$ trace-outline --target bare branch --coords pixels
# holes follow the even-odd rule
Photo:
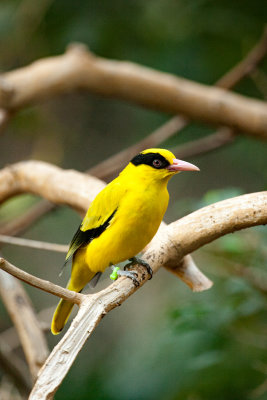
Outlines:
[[[4,271],[0,271],[0,294],[12,320],[17,330],[30,370],[33,380],[35,379],[39,370],[49,353],[45,338],[37,320],[31,303],[24,289],[19,281],[15,279]],[[0,257],[0,265],[2,259]]]
[[[82,299],[83,295],[80,294],[61,287],[50,282],[39,278],[32,275],[14,266],[2,258],[0,258],[0,269],[10,274],[34,287],[38,288],[46,292],[62,298],[66,300],[71,301],[76,304],[80,304]]]
[[[65,253],[67,252],[69,247],[68,245],[64,245],[53,243],[51,243],[40,241],[15,237],[3,235],[0,234],[0,242],[3,243],[21,246],[24,247],[28,247],[42,250],[46,250]]]
[[[169,225],[165,230],[165,235],[159,232],[153,239],[144,255],[145,260],[149,261],[154,273],[163,265],[172,268],[176,268],[182,258],[189,253],[225,234],[256,225],[267,223],[267,192],[259,192],[233,198],[205,207]],[[51,399],[64,378],[83,345],[105,314],[122,303],[139,288],[133,286],[132,281],[126,278],[121,278],[105,289],[89,297],[85,296],[77,315],[66,334],[50,354],[38,377],[29,399],[33,400],[42,399]],[[140,286],[142,286],[148,278],[148,274],[141,271],[138,267]]]
[[[262,138],[267,138],[267,107],[265,103],[229,92],[223,89],[208,86],[177,77],[173,75],[157,71],[128,62],[115,61],[97,57],[88,51],[84,46],[76,44],[70,47],[66,54],[37,61],[26,67],[2,75],[0,86],[0,106],[13,110],[55,95],[78,89],[85,89],[98,94],[122,99],[166,112],[185,115],[191,119],[203,121],[210,124],[223,125],[231,127]]]
[[[57,167],[40,161],[26,161],[8,166],[0,171],[0,203],[11,197],[21,193],[32,193],[43,197],[50,201],[59,204],[66,204],[74,208],[84,212],[87,210],[90,201],[95,197],[98,192],[104,188],[105,184],[96,178],[83,174],[73,170],[68,170],[64,171]]]
[[[226,74],[222,78],[217,81],[216,85],[225,89],[229,89],[233,87],[241,80],[250,74],[264,58],[266,56],[267,48],[267,28],[266,26],[260,39],[243,60],[242,60],[233,68]]]

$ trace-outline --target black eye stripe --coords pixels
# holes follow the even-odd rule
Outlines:
[[[157,153],[148,153],[144,154],[140,153],[131,160],[132,161],[130,162],[136,166],[143,164],[148,165],[156,169],[163,169],[170,165],[170,164],[161,154]],[[152,162],[156,160],[158,160],[162,163],[160,167],[154,166]]]

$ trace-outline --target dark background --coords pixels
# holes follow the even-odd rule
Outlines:
[[[194,257],[198,265],[214,282],[213,288],[203,293],[192,293],[187,287],[163,269],[147,285],[118,309],[107,315],[83,349],[56,395],[56,399],[163,400],[222,400],[267,399],[267,348],[266,295],[249,280],[236,274],[236,264],[253,268],[253,272],[263,282],[267,282],[266,228],[259,227],[224,237],[196,252]],[[212,84],[247,54],[261,36],[267,16],[267,6],[264,0],[213,1],[209,0],[137,0],[133,1],[37,0],[2,0],[0,4],[0,67],[2,72],[26,65],[40,58],[63,53],[70,42],[84,42],[95,54],[108,58],[131,61],[203,83]],[[170,118],[170,116],[116,100],[103,98],[82,91],[61,96],[21,111],[14,118],[0,138],[0,166],[26,159],[44,160],[65,168],[71,168],[83,171],[141,139]],[[267,154],[266,143],[241,134],[235,143],[208,154],[188,160],[201,167],[201,174],[184,173],[173,179],[170,185],[171,202],[165,220],[170,222],[204,205],[232,196],[266,189],[267,173]],[[2,253],[10,262],[40,277],[65,285],[69,275],[68,269],[60,279],[58,274],[65,255],[27,249],[5,246]],[[74,211],[61,207],[36,223],[24,236],[29,238],[68,244],[81,219]],[[234,90],[239,93],[262,99],[267,95],[267,64],[266,59],[251,76],[243,80]],[[6,202],[0,209],[0,223],[4,223],[22,213],[39,200],[31,195],[24,195]],[[205,136],[216,128],[194,123],[161,146],[166,148]],[[40,291],[27,287],[37,311],[56,304],[57,299]],[[3,305],[0,305],[0,327],[2,331],[11,325]],[[48,339],[51,347],[60,339],[48,333]],[[107,273],[99,287],[109,284]]]

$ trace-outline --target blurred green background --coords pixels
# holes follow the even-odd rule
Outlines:
[[[56,395],[56,399],[155,400],[225,400],[267,399],[267,315],[266,308],[267,268],[266,227],[259,227],[224,237],[196,252],[194,257],[198,265],[214,282],[213,288],[203,293],[192,293],[185,285],[163,270],[123,305],[106,316],[83,349]],[[46,0],[1,0],[0,5],[0,67],[2,72],[29,64],[39,58],[63,53],[68,44],[75,41],[87,44],[93,52],[104,57],[131,61],[207,84],[212,84],[243,57],[259,39],[267,19],[266,0],[212,0],[130,0],[126,1]],[[55,98],[33,107],[21,111],[16,115],[0,138],[0,167],[25,159],[36,159],[50,162],[65,168],[72,168],[83,171],[141,139],[167,120],[170,116],[116,100],[103,98],[83,92],[76,92]],[[267,143],[241,135],[234,143],[211,153],[188,160],[200,166],[201,174],[181,174],[170,183],[171,202],[166,217],[168,223],[206,204],[243,193],[266,190],[267,174]],[[5,245],[2,250],[3,255],[12,263],[34,274],[62,285],[67,284],[69,268],[60,279],[58,274],[65,255],[14,247]],[[24,236],[29,238],[68,244],[81,219],[74,211],[61,207],[36,223]],[[267,61],[264,60],[253,75],[242,81],[234,90],[245,95],[262,99],[267,95]],[[6,202],[0,209],[0,223],[4,223],[20,215],[39,200],[28,194]],[[170,147],[199,138],[215,129],[195,122],[161,146]],[[41,310],[57,303],[57,299],[33,288],[26,287],[37,310]],[[11,325],[2,303],[0,309],[0,330],[4,330]],[[60,338],[47,333],[51,348]],[[107,274],[97,289],[110,283]]]

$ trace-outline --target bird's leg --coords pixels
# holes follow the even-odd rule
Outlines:
[[[116,280],[119,276],[125,276],[131,279],[133,282],[135,286],[139,286],[139,283],[137,279],[136,278],[137,274],[135,272],[131,271],[120,270],[120,268],[112,265],[111,267],[113,272],[112,273],[110,276],[111,281],[112,280]]]
[[[139,264],[145,267],[147,271],[150,276],[149,280],[150,279],[151,279],[153,275],[153,271],[149,264],[145,261],[142,259],[138,257],[134,257],[129,259],[130,263],[125,266],[124,269],[129,267],[130,266],[134,265]]]

